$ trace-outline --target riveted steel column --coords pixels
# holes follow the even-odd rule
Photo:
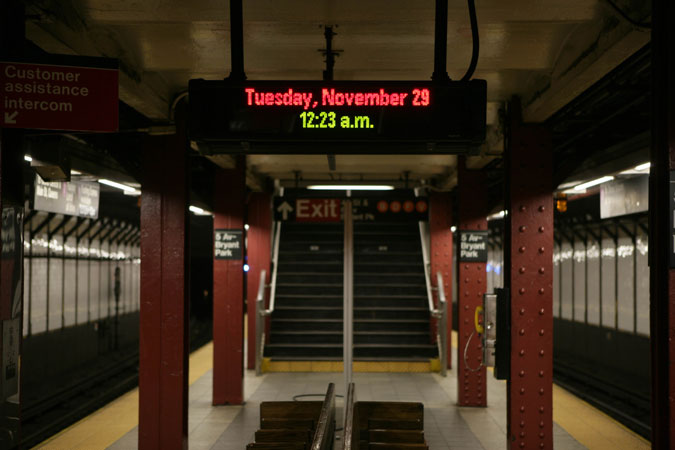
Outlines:
[[[553,341],[552,302],[553,206],[551,181],[552,171],[552,152],[550,133],[542,126],[513,124],[511,131],[507,160],[507,177],[508,187],[507,208],[509,213],[506,218],[505,279],[511,293],[511,367],[507,393],[508,444],[511,449],[533,448],[553,449],[552,424],[552,363]]]
[[[186,136],[184,106],[180,105],[176,113],[177,134],[173,136],[149,136],[144,139],[141,215],[141,291],[140,324],[139,399],[139,449],[187,449],[188,359],[189,349],[189,238],[188,199],[188,144]]]
[[[451,296],[452,277],[453,241],[453,234],[451,230],[452,222],[452,206],[450,193],[444,193],[432,192],[430,195],[430,202],[429,221],[430,219],[431,277],[432,283],[436,283],[437,278],[436,273],[441,272],[444,284],[444,290],[449,299]],[[447,368],[452,368],[452,347],[451,343],[452,323],[452,305],[450,304],[447,309],[447,350]],[[436,291],[435,300],[438,308],[438,291]]]
[[[247,305],[248,327],[247,345],[248,350],[247,357],[247,368],[251,370],[255,369],[255,357],[259,344],[256,340],[256,301],[261,271],[266,270],[266,277],[265,284],[269,284],[271,272],[270,267],[271,262],[272,202],[270,194],[255,192],[249,196],[248,211],[248,221],[249,229],[247,233],[248,246],[247,250],[249,270],[247,276]],[[266,296],[266,303],[270,298]]]
[[[2,238],[0,244],[0,331],[3,337],[0,341],[0,350],[3,356],[2,387],[2,399],[3,407],[0,411],[0,420],[4,426],[0,447],[12,449],[20,447],[21,429],[21,396],[20,381],[22,377],[20,360],[21,356],[23,317],[23,229],[24,209],[23,154],[24,131],[17,129],[0,129],[0,208],[2,219]],[[25,3],[18,0],[5,0],[0,3],[0,57],[23,57],[25,43]]]
[[[241,259],[214,259],[213,318],[213,342],[214,352],[213,375],[213,404],[243,404],[243,375],[244,361],[243,357],[244,323],[244,293],[243,250]],[[214,229],[235,230],[244,233],[244,221],[246,188],[245,181],[245,157],[239,155],[236,168],[228,170],[217,170],[215,177],[214,208]]]
[[[482,364],[482,350],[481,337],[475,330],[474,317],[475,309],[482,304],[487,285],[486,262],[464,262],[458,257],[458,278],[457,282],[458,296],[458,362],[457,366],[458,392],[458,405],[463,406],[487,406],[486,371]],[[460,240],[462,230],[487,231],[487,190],[484,172],[465,169],[465,159],[461,157],[459,163],[459,224]]]
[[[652,396],[651,422],[652,426],[652,446],[656,449],[670,449],[675,447],[675,247],[675,115],[675,66],[673,62],[673,49],[675,45],[675,3],[671,1],[652,0],[652,106],[652,143],[651,154],[649,216],[650,301],[650,328]]]

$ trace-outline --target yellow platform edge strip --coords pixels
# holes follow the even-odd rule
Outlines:
[[[130,391],[65,429],[33,448],[43,450],[84,450],[105,449],[114,443],[138,425],[138,387]],[[191,353],[189,363],[189,384],[193,383],[211,369],[213,357],[213,346],[210,342]]]
[[[353,371],[363,373],[421,373],[440,372],[440,360],[436,358],[425,361],[353,361]],[[262,362],[261,367],[263,373],[296,372],[343,372],[343,365],[342,361],[274,361],[269,358],[264,358]]]

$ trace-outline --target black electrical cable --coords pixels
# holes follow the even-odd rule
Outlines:
[[[639,28],[651,29],[651,23],[639,22],[633,19],[624,11],[612,0],[606,0],[607,3],[621,16],[628,22],[632,25]]]
[[[468,69],[464,76],[462,77],[461,81],[466,81],[470,80],[474,73],[477,65],[479,54],[479,37],[477,19],[475,5],[475,0],[468,0],[469,13],[471,25],[472,37],[473,44],[471,61]]]

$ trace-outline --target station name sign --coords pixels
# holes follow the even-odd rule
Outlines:
[[[470,230],[460,230],[460,262],[474,262],[485,263],[488,259],[488,231]]]
[[[301,153],[326,153],[326,145],[340,145],[340,153],[395,153],[402,146],[412,149],[413,153],[435,151],[453,153],[467,152],[484,142],[485,133],[486,83],[482,80],[438,84],[430,82],[389,82],[259,81],[251,82],[209,81],[198,79],[190,81],[190,138],[213,153],[247,152],[254,153],[297,153],[299,144]]]
[[[46,182],[37,174],[35,178],[33,209],[41,211],[44,211],[67,215],[89,218],[97,218],[99,209],[100,187],[98,183],[94,182],[75,181],[73,182]]]

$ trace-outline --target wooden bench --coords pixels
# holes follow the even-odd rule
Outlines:
[[[335,432],[335,388],[332,382],[328,387],[324,401],[303,401],[263,402],[260,406],[260,428],[255,434],[255,442],[247,445],[247,449],[256,450],[331,450]]]
[[[424,437],[424,430],[423,403],[395,402],[355,402],[355,388],[352,382],[349,387],[345,403],[345,424],[342,445],[342,450],[403,450],[428,449]]]

